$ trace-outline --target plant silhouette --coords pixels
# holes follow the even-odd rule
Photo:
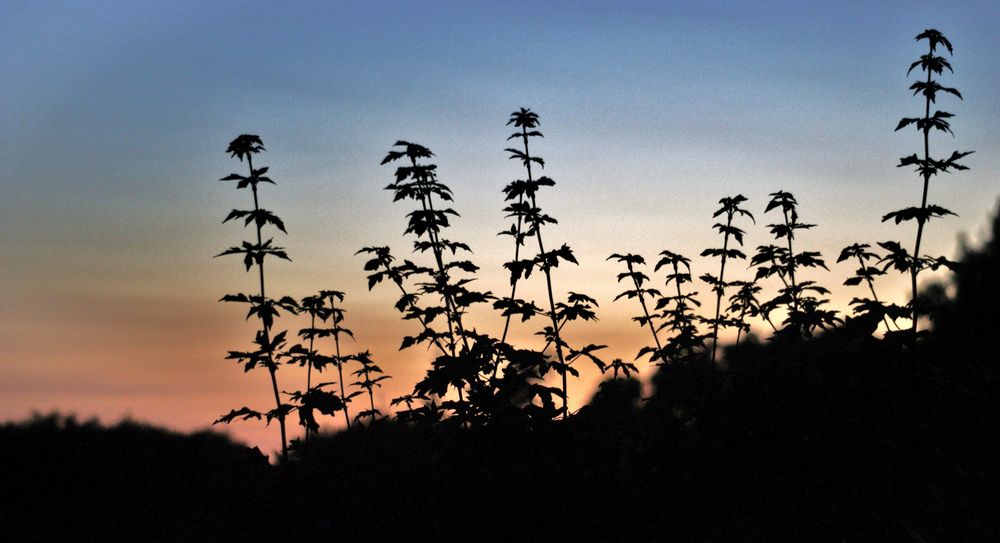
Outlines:
[[[655,346],[655,351],[641,351],[637,358],[639,358],[644,354],[650,354],[650,362],[656,363],[665,361],[665,352],[658,336],[658,329],[648,308],[647,299],[660,299],[664,297],[658,289],[644,288],[644,284],[649,281],[649,277],[642,272],[637,270],[635,266],[646,264],[643,256],[632,254],[616,254],[611,255],[608,260],[614,259],[625,264],[628,271],[618,274],[618,283],[626,279],[630,280],[635,288],[624,291],[615,297],[615,301],[625,297],[630,299],[635,298],[640,304],[643,314],[632,318],[641,326],[648,327],[652,335]],[[619,368],[625,368],[619,358],[613,362],[615,378]]]
[[[546,326],[542,333],[548,343],[554,345],[557,360],[551,365],[560,376],[562,383],[562,417],[568,417],[568,374],[579,374],[569,365],[575,357],[571,351],[569,359],[563,353],[569,347],[562,339],[551,271],[562,261],[578,264],[571,248],[564,243],[559,249],[546,251],[543,239],[543,225],[557,223],[556,219],[542,212],[537,203],[537,193],[543,187],[552,187],[556,182],[545,176],[534,177],[532,165],[544,168],[545,163],[542,158],[531,154],[529,147],[529,138],[543,136],[536,128],[540,125],[538,115],[530,110],[523,107],[511,114],[507,124],[521,129],[508,137],[508,141],[515,139],[521,139],[522,149],[507,148],[509,159],[520,161],[526,170],[527,179],[513,181],[504,190],[508,202],[513,202],[504,210],[511,216],[516,217],[517,223],[510,231],[515,240],[515,260],[504,264],[511,274],[511,305],[518,281],[523,277],[527,279],[535,268],[539,268],[544,275],[549,309],[547,313],[552,326]],[[535,238],[538,249],[535,258],[518,260],[520,246],[525,238]],[[508,312],[505,323],[504,340],[510,316]],[[527,230],[521,230],[526,223]]]
[[[748,199],[741,194],[731,197],[725,197],[720,200],[721,207],[713,214],[713,219],[725,214],[725,224],[717,223],[712,226],[723,236],[723,243],[721,248],[709,248],[700,253],[702,257],[708,256],[720,258],[720,269],[718,277],[708,274],[703,274],[700,278],[711,285],[716,295],[715,316],[707,322],[712,326],[712,348],[711,361],[715,364],[718,348],[718,333],[720,326],[729,326],[735,324],[721,313],[721,305],[726,287],[737,285],[725,281],[726,264],[728,259],[746,260],[746,256],[741,250],[730,248],[730,238],[742,247],[745,231],[733,225],[733,220],[737,215],[747,217],[755,223],[752,213],[738,206]]]
[[[925,81],[915,81],[910,87],[914,95],[920,94],[924,96],[924,117],[903,117],[897,125],[896,131],[912,124],[921,132],[923,139],[922,157],[914,154],[901,158],[898,167],[915,166],[923,182],[922,194],[920,207],[909,207],[888,213],[881,218],[883,222],[893,219],[896,224],[916,220],[917,228],[913,252],[909,256],[906,267],[911,279],[911,299],[910,303],[912,335],[916,336],[921,309],[918,302],[917,282],[919,273],[926,268],[936,269],[940,266],[950,267],[952,263],[944,257],[920,256],[920,250],[925,224],[931,219],[955,214],[949,210],[938,205],[928,204],[928,191],[931,177],[937,174],[969,169],[957,161],[972,153],[955,151],[946,159],[933,159],[930,154],[930,134],[932,130],[953,134],[949,119],[955,115],[938,109],[931,115],[931,104],[935,104],[939,93],[950,94],[962,100],[960,92],[954,88],[942,86],[934,77],[943,75],[943,69],[953,71],[950,62],[942,56],[937,56],[938,48],[942,47],[952,54],[953,50],[951,42],[937,30],[928,29],[914,37],[918,41],[927,40],[928,52],[910,65],[907,75],[918,67],[927,74]]]
[[[797,231],[813,228],[815,224],[800,223],[798,215],[796,198],[788,192],[778,191],[770,195],[771,199],[765,209],[765,213],[775,210],[781,210],[783,222],[767,225],[777,241],[784,240],[785,246],[769,245],[757,246],[757,252],[751,260],[751,265],[757,267],[756,280],[777,276],[782,284],[777,295],[769,301],[760,304],[760,310],[770,322],[770,315],[776,308],[783,307],[787,313],[783,328],[776,332],[796,338],[812,336],[816,329],[829,329],[841,321],[835,311],[822,308],[830,301],[815,296],[829,294],[828,290],[812,281],[797,280],[796,273],[801,268],[822,268],[828,270],[819,252],[803,251],[795,252],[793,243]]]
[[[231,247],[216,256],[242,255],[247,272],[256,266],[259,280],[259,293],[255,295],[240,294],[227,294],[220,301],[251,304],[246,318],[253,316],[258,318],[261,327],[254,340],[257,349],[250,351],[230,351],[227,357],[244,364],[244,371],[250,371],[259,365],[268,369],[276,407],[266,413],[267,421],[277,418],[281,435],[282,459],[288,460],[288,444],[286,432],[285,419],[291,409],[290,405],[282,402],[277,381],[278,359],[277,354],[284,345],[286,332],[271,333],[274,320],[282,312],[297,313],[298,303],[288,296],[277,299],[266,297],[264,258],[269,256],[291,261],[282,247],[273,246],[273,238],[263,241],[262,230],[267,224],[287,233],[283,222],[277,215],[259,206],[258,187],[260,183],[275,183],[267,175],[269,167],[253,168],[253,156],[265,150],[259,136],[243,134],[230,142],[226,152],[242,161],[246,159],[249,172],[247,176],[234,173],[224,177],[221,181],[237,181],[236,189],[251,188],[254,206],[252,210],[233,209],[223,222],[236,219],[244,219],[245,226],[255,224],[256,243],[244,241],[241,246]],[[216,422],[228,423],[235,419],[261,418],[261,413],[244,406],[219,418]]]

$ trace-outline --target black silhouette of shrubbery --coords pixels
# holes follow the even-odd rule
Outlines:
[[[255,525],[247,513],[265,500],[275,474],[259,450],[250,450],[210,431],[186,435],[127,421],[106,428],[95,421],[79,422],[74,417],[38,416],[24,423],[0,425],[0,476],[8,505],[4,507],[2,533],[7,541],[201,540],[214,533],[229,539],[254,539]],[[275,528],[283,519],[271,518],[266,521]]]

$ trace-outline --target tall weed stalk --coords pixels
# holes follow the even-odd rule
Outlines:
[[[751,221],[755,222],[752,214],[739,206],[748,199],[741,194],[732,197],[726,197],[719,200],[721,206],[713,215],[713,219],[725,214],[725,223],[717,223],[712,226],[724,237],[722,247],[705,249],[701,254],[702,257],[720,257],[720,269],[718,277],[705,273],[700,278],[711,285],[716,297],[715,311],[714,318],[708,321],[712,328],[712,347],[711,360],[714,365],[716,361],[718,344],[718,334],[720,326],[728,326],[732,324],[728,318],[721,314],[721,306],[726,287],[736,285],[725,281],[725,275],[727,260],[732,259],[746,260],[746,255],[738,249],[730,248],[730,239],[742,247],[745,231],[733,225],[734,218],[738,215],[749,217]]]
[[[240,135],[229,144],[227,151],[233,157],[247,161],[249,175],[231,174],[221,180],[237,182],[236,189],[251,188],[253,200],[253,210],[232,210],[223,222],[243,218],[246,226],[254,224],[257,243],[244,241],[241,246],[232,247],[215,256],[242,255],[247,272],[254,267],[258,269],[259,291],[257,295],[233,294],[224,296],[221,301],[251,304],[247,317],[256,316],[261,324],[254,341],[257,347],[254,351],[230,351],[228,358],[235,359],[244,364],[244,370],[249,371],[260,365],[268,369],[276,408],[267,413],[268,421],[277,417],[281,436],[282,458],[287,461],[288,447],[285,419],[293,406],[282,402],[277,381],[278,354],[284,345],[286,332],[282,331],[272,335],[273,320],[283,311],[294,313],[299,309],[296,301],[288,297],[279,299],[267,298],[265,288],[265,257],[271,256],[291,261],[284,249],[273,245],[273,239],[263,240],[262,230],[268,224],[287,234],[283,221],[275,214],[259,206],[258,186],[262,183],[275,183],[266,175],[268,167],[257,169],[253,168],[253,156],[265,150],[260,138],[255,135]],[[215,421],[228,423],[237,418],[261,418],[260,413],[245,407],[239,410],[235,410]]]
[[[952,43],[937,30],[928,29],[914,37],[918,41],[927,40],[928,52],[910,65],[907,75],[918,67],[927,75],[924,80],[914,82],[910,87],[914,95],[920,94],[924,95],[924,112],[922,117],[907,117],[900,120],[895,131],[913,124],[922,135],[923,145],[922,157],[914,154],[901,158],[898,167],[915,166],[923,182],[922,194],[920,207],[910,207],[888,213],[881,218],[883,222],[893,219],[896,223],[916,221],[917,227],[913,253],[909,255],[908,269],[911,281],[911,334],[915,337],[918,330],[918,321],[921,311],[918,300],[918,275],[924,269],[942,266],[952,267],[952,263],[944,257],[921,256],[920,251],[925,225],[930,219],[956,214],[946,208],[928,203],[929,182],[932,176],[953,171],[969,169],[957,161],[973,152],[953,151],[949,158],[941,160],[932,158],[930,154],[930,133],[933,129],[953,135],[949,119],[955,115],[945,111],[937,110],[931,115],[931,105],[935,103],[939,93],[946,93],[962,99],[960,92],[954,88],[942,86],[934,77],[943,75],[944,68],[953,71],[950,61],[936,54],[941,46],[953,55]]]
[[[552,277],[552,269],[558,266],[561,260],[578,264],[570,246],[564,244],[558,249],[546,251],[542,233],[543,224],[556,224],[556,219],[542,212],[537,203],[537,193],[540,188],[554,186],[556,182],[545,176],[535,178],[532,168],[534,164],[543,169],[546,162],[540,157],[532,155],[529,146],[529,137],[543,137],[536,129],[539,124],[538,115],[526,108],[521,108],[510,116],[508,123],[522,128],[507,139],[521,139],[522,149],[506,148],[510,159],[520,161],[526,170],[527,179],[512,182],[505,190],[508,201],[518,200],[506,208],[509,214],[516,217],[519,223],[528,225],[525,232],[515,232],[515,240],[520,242],[520,237],[534,237],[538,248],[536,256],[532,259],[513,260],[504,265],[511,271],[512,292],[521,277],[527,278],[535,267],[540,268],[545,278],[549,310],[547,314],[551,323],[543,333],[555,345],[557,361],[552,365],[562,379],[562,416],[568,418],[568,383],[567,374],[572,373],[563,349],[568,347],[562,339]]]

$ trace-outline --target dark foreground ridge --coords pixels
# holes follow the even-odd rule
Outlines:
[[[986,541],[1000,537],[998,398],[959,363],[937,364],[930,350],[906,358],[887,357],[878,343],[836,341],[820,339],[790,353],[776,346],[752,345],[733,355],[742,362],[728,380],[705,365],[658,375],[658,394],[639,409],[636,381],[608,381],[580,415],[547,426],[476,429],[409,426],[389,421],[312,441],[286,465],[271,467],[243,447],[211,434],[182,435],[129,423],[107,428],[52,416],[0,429],[4,487],[15,504],[6,511],[5,531],[17,540],[59,537],[144,540],[307,540],[339,537],[351,540],[428,539],[450,536],[519,540],[571,537],[649,540],[811,540]]]

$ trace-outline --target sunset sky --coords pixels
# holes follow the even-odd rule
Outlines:
[[[276,236],[295,262],[267,264],[270,292],[300,297],[321,289],[346,290],[347,324],[357,336],[347,349],[370,350],[392,378],[378,396],[383,410],[421,377],[430,354],[420,349],[396,352],[402,336],[418,331],[395,313],[391,288],[368,291],[359,247],[385,244],[405,256],[412,242],[401,237],[409,207],[383,190],[394,170],[378,163],[397,138],[421,143],[434,150],[441,180],[453,188],[460,214],[449,236],[473,246],[482,288],[501,294],[509,284],[501,266],[511,255],[500,188],[524,173],[505,153],[508,115],[522,105],[539,113],[545,138],[533,145],[557,186],[539,195],[539,204],[560,221],[545,238],[573,246],[581,265],[555,270],[556,290],[586,292],[600,301],[599,322],[568,328],[571,341],[608,344],[607,357],[632,357],[648,336],[628,320],[638,309],[626,300],[613,303],[619,266],[604,260],[613,252],[636,252],[651,260],[664,248],[693,257],[695,274],[718,271],[697,253],[717,242],[710,226],[719,197],[743,193],[759,224],[748,229],[747,252],[770,241],[763,212],[768,193],[781,189],[797,195],[803,220],[820,225],[795,240],[805,249],[822,251],[832,271],[809,276],[831,289],[839,309],[859,291],[839,285],[855,267],[833,264],[842,246],[893,239],[912,246],[913,227],[880,223],[883,213],[919,203],[920,182],[915,173],[895,167],[899,157],[922,150],[916,130],[892,132],[900,117],[922,114],[922,101],[910,95],[906,69],[927,47],[912,38],[928,26],[941,30],[955,44],[954,67],[941,81],[962,91],[965,101],[942,96],[937,107],[952,112],[955,137],[933,135],[932,154],[977,150],[964,161],[972,170],[933,180],[930,200],[959,214],[927,227],[924,251],[956,257],[961,233],[976,241],[1000,195],[1000,9],[995,2],[316,2],[290,9],[287,2],[5,2],[0,3],[0,222],[0,421],[53,410],[114,422],[124,416],[183,430],[202,428],[234,406],[270,407],[267,372],[246,373],[224,357],[227,350],[247,348],[254,331],[238,306],[216,303],[223,294],[256,288],[238,258],[211,257],[252,234],[235,223],[219,224],[230,209],[248,207],[250,195],[217,179],[246,168],[223,151],[240,133],[260,134],[268,151],[257,159],[279,184],[262,188],[262,205],[283,217],[290,233]],[[227,430],[245,441],[277,447],[277,429],[239,422]],[[586,401],[599,376],[589,369],[572,388],[574,409]],[[903,302],[908,280],[896,275],[880,284],[883,297]],[[283,369],[278,376],[285,391],[304,387],[302,372]],[[515,339],[532,345],[540,318],[516,329]],[[499,335],[498,319],[477,314],[476,327]],[[539,277],[524,293],[541,302]],[[287,319],[278,328],[298,329],[302,321]],[[739,265],[728,278],[750,278]]]

